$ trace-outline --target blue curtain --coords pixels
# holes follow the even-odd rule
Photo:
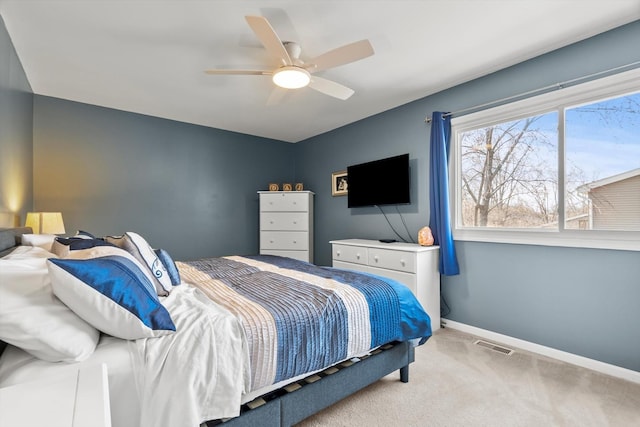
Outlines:
[[[434,244],[440,245],[440,255],[439,272],[444,275],[459,275],[459,268],[452,235],[449,196],[449,183],[448,162],[450,147],[451,124],[450,115],[440,112],[433,112],[431,124],[430,159],[430,219],[429,223],[434,239]]]

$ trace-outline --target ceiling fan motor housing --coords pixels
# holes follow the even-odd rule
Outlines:
[[[290,57],[294,62],[299,59],[301,52],[301,48],[299,44],[295,42],[287,41],[283,41],[283,45]]]

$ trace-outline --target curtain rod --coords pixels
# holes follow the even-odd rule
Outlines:
[[[443,114],[443,117],[456,115],[462,113],[477,110],[486,107],[502,104],[507,101],[539,93],[543,93],[553,90],[558,90],[563,89],[569,85],[577,84],[575,83],[593,78],[603,74],[607,74],[627,68],[634,69],[640,64],[640,60],[635,62],[598,72],[584,76],[557,83],[540,88],[492,101],[482,104]],[[427,116],[424,121],[427,123],[431,123],[432,119]]]

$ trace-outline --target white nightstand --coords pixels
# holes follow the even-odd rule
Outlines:
[[[415,244],[397,242],[393,243],[383,243],[373,240],[353,239],[331,241],[332,247],[332,266],[334,267],[372,273],[393,279],[409,287],[431,318],[432,331],[440,328],[440,277],[438,269],[439,246],[422,246]]]
[[[108,387],[107,368],[105,364],[99,364],[78,369],[64,375],[50,377],[36,381],[13,385],[0,389],[0,426],[25,427],[29,426],[66,427],[111,427],[111,419]]]

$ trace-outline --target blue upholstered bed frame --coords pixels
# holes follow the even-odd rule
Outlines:
[[[29,227],[23,227],[19,228],[0,228],[0,257],[4,256],[11,252],[17,246],[21,243],[21,235],[23,234],[32,233],[32,229]]]
[[[399,370],[401,382],[408,382],[409,374],[409,364],[413,362],[415,357],[414,348],[410,343],[404,342],[384,346],[376,353],[347,367],[343,363],[335,373],[328,375],[320,375],[321,379],[313,382],[299,381],[302,387],[292,392],[279,390],[263,396],[264,404],[250,409],[248,404],[243,406],[241,415],[224,423],[224,427],[241,427],[248,426],[274,427],[291,426],[360,390],[394,371]],[[0,228],[0,257],[5,256],[19,245],[21,235],[32,232],[31,228],[24,227],[20,228]],[[207,422],[207,426],[215,426],[222,423],[219,421]],[[4,342],[0,341],[0,356],[6,345]]]
[[[268,395],[264,396],[266,403],[254,409],[248,409],[244,405],[240,416],[223,423],[220,427],[278,427],[291,426],[320,411],[377,381],[383,377],[400,369],[400,380],[408,383],[408,367],[414,360],[414,348],[409,342],[401,342],[386,347],[379,352],[334,373],[323,377],[319,380],[305,385],[299,389],[290,393],[283,390],[274,392],[274,398]],[[216,421],[207,423],[208,426],[216,426],[220,423]]]

